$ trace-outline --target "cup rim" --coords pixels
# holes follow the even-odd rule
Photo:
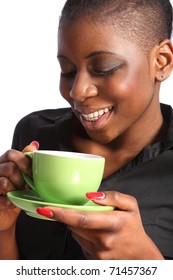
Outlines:
[[[55,156],[58,156],[68,158],[86,159],[90,159],[101,160],[105,159],[104,157],[99,155],[93,154],[83,153],[67,151],[51,150],[36,150],[34,151],[33,152],[33,153],[40,154]]]

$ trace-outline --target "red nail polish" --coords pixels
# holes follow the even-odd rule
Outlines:
[[[102,192],[88,192],[90,193],[86,193],[86,197],[89,199],[94,200],[94,199],[99,200],[101,200],[105,198],[105,194]]]
[[[35,147],[38,151],[39,147],[39,143],[37,141],[33,141],[29,144],[35,146]]]
[[[42,208],[40,207],[36,209],[37,213],[43,216],[50,218],[52,218],[53,214],[52,211],[48,210],[50,209],[44,208]]]

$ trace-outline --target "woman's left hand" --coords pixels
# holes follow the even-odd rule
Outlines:
[[[80,245],[87,259],[117,260],[121,260],[125,259],[130,260],[139,259],[137,260],[146,259],[163,259],[163,257],[153,242],[146,233],[143,227],[137,201],[134,197],[114,191],[108,191],[100,194],[102,199],[94,198],[94,193],[92,196],[92,200],[96,203],[102,205],[109,205],[115,207],[115,211],[105,212],[88,212],[52,207],[39,208],[37,213],[51,217],[56,220],[68,225],[72,233],[73,237]]]

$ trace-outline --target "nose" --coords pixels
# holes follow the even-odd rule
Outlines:
[[[88,76],[90,75],[84,74],[79,74],[77,75],[76,76],[74,82],[70,91],[70,97],[74,100],[81,102],[82,102],[86,99],[90,97],[93,97],[97,95],[98,93],[98,91],[96,85],[94,85],[94,83],[91,77]]]

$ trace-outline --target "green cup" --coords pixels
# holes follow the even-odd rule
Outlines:
[[[105,161],[103,157],[95,155],[71,152],[57,151],[52,151],[41,150],[37,151],[24,153],[32,159],[32,178],[23,173],[23,176],[26,182],[44,201],[49,202],[57,203],[70,204],[83,205],[88,201],[86,197],[86,192],[93,192],[97,191],[100,185],[103,176]]]

